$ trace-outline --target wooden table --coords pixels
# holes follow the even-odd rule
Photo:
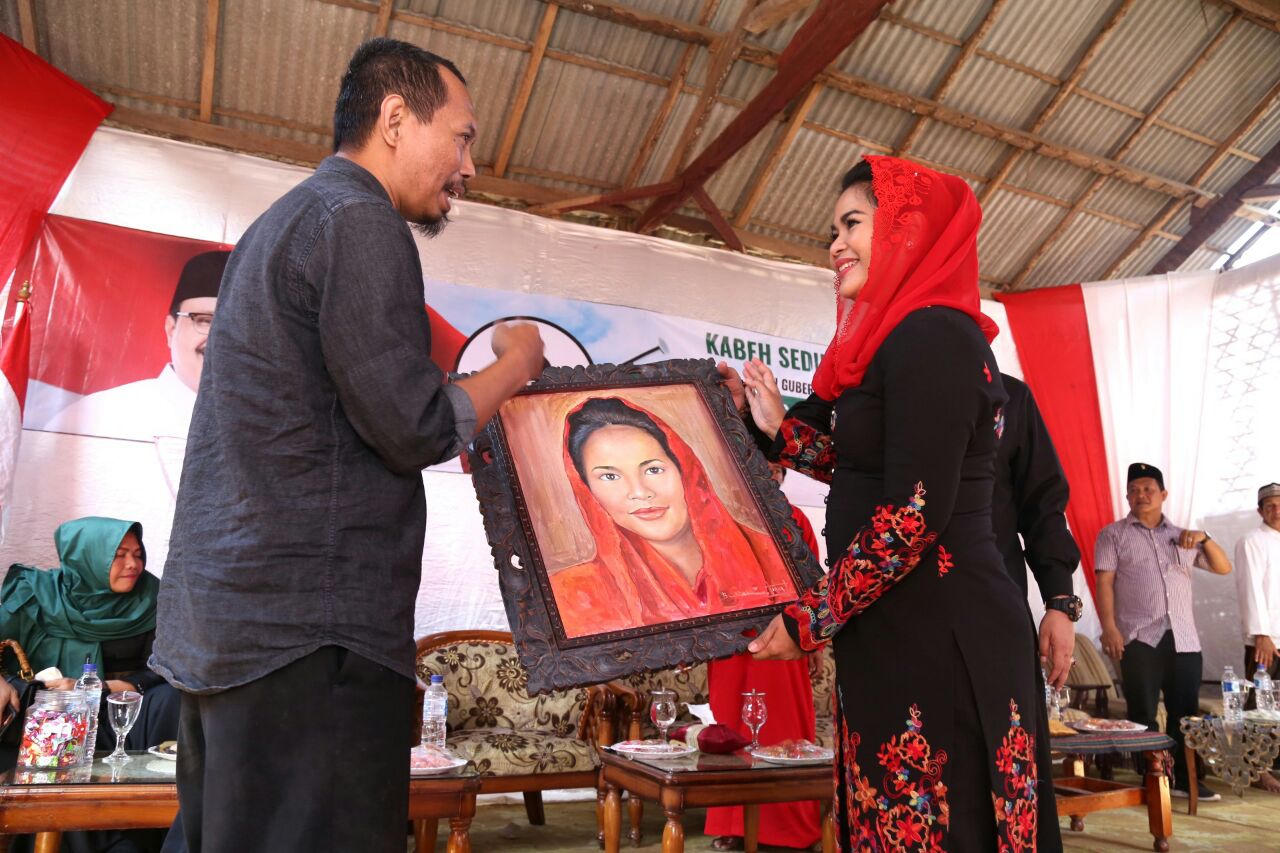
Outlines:
[[[663,832],[662,853],[680,853],[684,848],[684,834],[681,818],[685,808],[744,805],[745,851],[756,852],[759,823],[759,805],[765,803],[817,800],[829,804],[833,796],[833,773],[831,764],[788,766],[770,764],[740,752],[728,755],[696,754],[687,758],[669,760],[633,759],[607,751],[601,752],[603,778],[606,788],[604,815],[604,839],[606,853],[619,853],[621,841],[621,791],[662,804],[667,820]],[[823,823],[823,853],[834,852],[834,827],[829,808]]]
[[[1146,805],[1149,829],[1154,838],[1153,849],[1162,853],[1169,850],[1169,839],[1172,835],[1171,804],[1169,786],[1169,748],[1173,746],[1173,740],[1159,732],[1093,734],[1070,737],[1051,738],[1051,749],[1066,755],[1063,763],[1064,775],[1053,780],[1059,815],[1070,815],[1072,832],[1084,831],[1084,816],[1094,812],[1137,805]],[[1083,756],[1141,752],[1145,757],[1146,769],[1143,786],[1135,786],[1107,780],[1085,777]]]
[[[57,773],[10,771],[0,774],[0,851],[8,850],[10,835],[36,833],[35,853],[58,853],[63,831],[101,829],[163,828],[172,825],[178,804],[172,763],[144,752],[130,753],[135,759],[117,770],[99,760],[91,768],[83,767]],[[470,853],[469,827],[475,814],[479,777],[470,767],[446,775],[418,778],[410,781],[409,819],[419,822],[419,833],[429,829],[433,839],[439,819],[450,820],[449,853]]]

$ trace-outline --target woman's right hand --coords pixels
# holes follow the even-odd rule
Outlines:
[[[754,359],[744,363],[742,379],[746,392],[746,401],[756,425],[769,437],[775,437],[781,426],[786,410],[775,376],[767,365],[761,359]]]
[[[45,680],[43,683],[46,689],[55,690],[68,690],[75,689],[77,682],[73,679],[64,677],[62,678]]]

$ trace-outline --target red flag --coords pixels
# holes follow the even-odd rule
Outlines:
[[[114,107],[7,36],[0,36],[0,126],[0,282],[6,280],[35,234],[61,186],[80,157],[98,125]]]
[[[27,308],[28,289],[25,284],[19,295],[11,330],[4,340],[0,358],[0,539],[3,539],[3,518],[7,516],[10,505],[22,431],[22,415],[28,383],[31,343],[29,315]]]

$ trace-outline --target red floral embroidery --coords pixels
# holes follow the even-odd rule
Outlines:
[[[987,383],[989,384],[993,381],[991,372],[988,365],[984,361],[983,368],[983,372]]]
[[[1035,757],[1035,736],[1022,727],[1016,701],[1010,700],[1010,725],[996,754],[995,768],[1003,778],[1003,796],[996,792],[992,793],[997,829],[999,853],[1016,853],[1035,850],[1038,818],[1038,773]]]
[[[857,851],[916,851],[931,853],[944,850],[944,838],[949,822],[947,787],[941,777],[948,758],[944,750],[934,751],[922,733],[921,711],[912,704],[904,733],[894,736],[880,747],[875,758],[884,771],[879,790],[863,774],[856,756],[862,738],[845,727],[842,713],[837,716],[843,766],[844,804],[851,842]]]
[[[998,441],[1002,439],[1003,434],[1005,427],[1005,416],[1003,407],[997,407],[994,419],[994,430]]]
[[[849,548],[822,578],[784,611],[797,621],[800,645],[807,650],[813,650],[830,639],[850,618],[862,612],[916,567],[923,553],[937,539],[937,533],[927,533],[923,513],[925,488],[918,482],[912,497],[905,506],[898,508],[888,505],[878,507],[869,525],[858,532]]]
[[[790,418],[783,421],[780,430],[786,441],[780,455],[780,461],[788,467],[822,482],[830,483],[835,465],[835,450],[829,434],[821,433],[810,425],[798,419]]]
[[[951,555],[941,544],[938,548],[938,573],[940,577],[945,577],[950,570],[954,565]]]

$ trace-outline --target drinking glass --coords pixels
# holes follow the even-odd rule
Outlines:
[[[767,708],[765,702],[765,693],[758,691],[743,692],[743,700],[741,712],[742,720],[752,732],[752,742],[749,748],[753,750],[759,748],[759,731],[767,719]]]
[[[126,753],[124,747],[125,738],[137,719],[142,701],[142,694],[132,691],[121,691],[110,694],[107,698],[110,724],[116,735],[116,748],[104,761],[113,765],[126,763],[132,760]]]
[[[1064,716],[1063,712],[1070,707],[1070,695],[1068,686],[1064,685],[1060,688],[1056,689],[1054,697],[1054,705],[1052,710],[1051,719],[1062,720]]]
[[[674,692],[667,689],[659,689],[651,692],[651,702],[650,713],[652,721],[660,729],[662,742],[667,743],[667,731],[674,722],[677,714],[677,706]]]

